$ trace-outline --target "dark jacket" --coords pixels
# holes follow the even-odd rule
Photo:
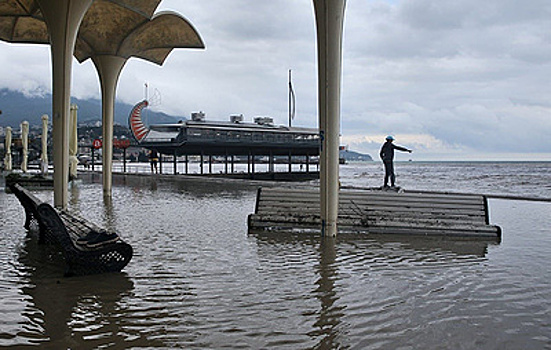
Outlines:
[[[380,152],[380,158],[384,161],[392,161],[394,157],[394,151],[395,149],[406,152],[409,152],[409,149],[399,146],[395,145],[391,142],[390,141],[386,141],[383,145]]]

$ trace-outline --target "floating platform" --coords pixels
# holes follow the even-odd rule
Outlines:
[[[457,237],[501,240],[501,230],[499,226],[489,224],[488,199],[482,195],[460,194],[444,194],[440,193],[372,190],[340,190],[338,226],[339,233],[416,235]],[[319,188],[306,189],[288,188],[260,188],[258,191],[255,212],[248,217],[249,233],[274,232],[320,232],[320,197]]]

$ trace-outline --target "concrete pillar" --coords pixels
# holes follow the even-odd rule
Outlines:
[[[187,154],[185,156],[185,174],[187,175],[189,171],[189,158]]]
[[[22,148],[22,152],[21,169],[23,173],[26,173],[28,169],[27,170],[28,160],[28,141],[29,129],[29,125],[28,121],[23,121],[21,124],[21,134]]]
[[[85,13],[91,5],[94,0],[36,0],[40,8],[48,29],[51,45],[53,86],[52,111],[52,124],[54,176],[54,206],[63,208],[67,206],[68,198],[69,143],[68,141],[70,92],[72,60],[77,33]]]
[[[9,125],[5,130],[5,153],[4,164],[4,168],[7,172],[12,170],[12,157],[11,153],[12,135],[12,129]]]
[[[123,148],[123,173],[126,173],[127,171],[127,148],[125,148],[127,147]]]
[[[78,149],[78,131],[77,120],[78,122],[77,112],[78,108],[76,104],[72,104],[70,107],[70,117],[69,128],[70,132],[69,139],[69,169],[70,179],[76,179],[77,175],[77,166],[79,162],[77,157]]]
[[[252,153],[251,164],[252,170],[252,174],[251,178],[254,179],[255,173],[255,156],[254,152]]]
[[[318,51],[318,81],[319,125],[321,141],[320,164],[320,185],[321,225],[322,235],[333,236],[337,234],[338,201],[339,189],[339,151],[340,117],[341,72],[342,68],[342,34],[346,0],[313,0],[316,18]]]
[[[102,93],[102,109],[103,155],[102,163],[103,193],[104,196],[111,196],[112,190],[112,175],[113,153],[113,138],[114,108],[117,83],[123,67],[126,62],[125,58],[109,55],[97,55],[92,58],[98,73],[100,81]]]
[[[225,173],[227,176],[228,172],[228,151],[226,148],[225,153]]]
[[[42,115],[41,120],[42,118],[42,128],[41,147],[42,149],[40,159],[40,166],[42,174],[45,175],[48,173],[48,158],[47,149],[48,127],[48,119],[49,119],[48,115]]]
[[[288,172],[291,173],[292,173],[292,155],[291,151],[289,151],[288,160]]]
[[[163,174],[163,154],[159,152],[159,174]]]

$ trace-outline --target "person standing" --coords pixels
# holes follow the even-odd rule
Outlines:
[[[412,150],[393,144],[394,137],[390,135],[386,137],[386,141],[383,145],[380,151],[380,158],[382,159],[385,169],[384,184],[383,188],[388,188],[388,180],[390,179],[391,183],[391,187],[395,187],[395,176],[393,163],[394,155],[394,150],[412,153]]]
[[[157,163],[159,159],[158,156],[159,158],[157,151],[153,149],[153,150],[150,151],[149,156],[151,171],[151,173],[158,173]]]

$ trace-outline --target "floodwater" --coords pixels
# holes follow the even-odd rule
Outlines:
[[[242,181],[171,180],[142,176],[115,179],[112,201],[103,201],[100,176],[86,176],[70,187],[70,209],[101,225],[116,230],[122,238],[134,247],[135,255],[123,273],[63,278],[63,262],[55,249],[37,244],[35,236],[24,231],[24,212],[14,196],[0,191],[0,348],[91,349],[173,349],[479,349],[551,349],[551,202],[490,200],[491,222],[503,228],[502,242],[478,242],[381,236],[340,235],[335,239],[323,239],[315,235],[247,235],[247,215],[254,210],[257,183]],[[411,163],[397,163],[398,183],[407,189],[430,189],[551,198],[551,163]],[[346,186],[377,186],[382,179],[381,165],[376,163],[343,165],[341,182]],[[38,197],[51,202],[52,191],[35,191]]]

